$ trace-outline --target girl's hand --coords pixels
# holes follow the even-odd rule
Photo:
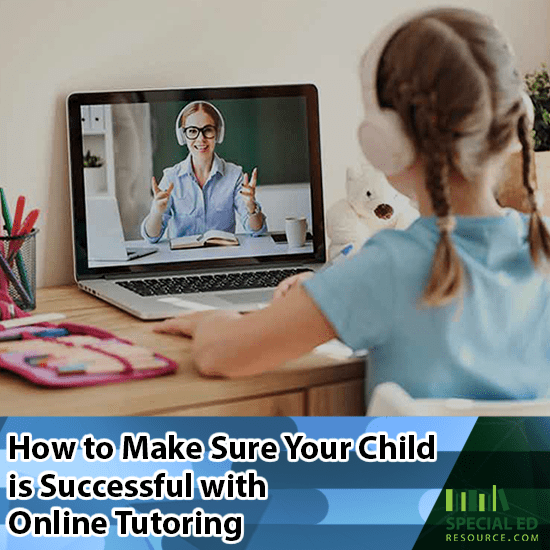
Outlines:
[[[231,310],[213,310],[209,311],[205,311],[186,313],[174,318],[168,319],[153,326],[153,332],[169,334],[186,337],[192,339],[192,353],[199,371],[203,374],[209,376],[217,376],[221,374],[216,370],[204,370],[203,359],[208,352],[213,349],[212,337],[228,331],[232,334],[231,324],[234,320],[238,319],[242,316],[239,312]]]
[[[294,287],[302,282],[311,278],[315,274],[308,271],[291,276],[285,279],[279,283],[274,292],[273,301],[275,301],[285,297],[288,292]]]
[[[240,314],[234,311],[214,310],[206,311],[184,313],[176,317],[168,319],[154,325],[152,330],[155,332],[182,336],[190,338],[194,338],[200,325],[207,320],[216,319],[222,320],[226,318],[231,319],[239,316]]]
[[[244,173],[244,180],[242,188],[240,192],[244,199],[245,204],[249,213],[253,213],[256,208],[255,196],[257,180],[257,167],[252,172],[252,176],[249,183],[248,173]]]
[[[174,187],[173,181],[170,185],[166,191],[161,190],[158,185],[154,176],[152,179],[152,188],[154,196],[153,200],[152,209],[158,213],[162,215],[166,211],[171,193]]]

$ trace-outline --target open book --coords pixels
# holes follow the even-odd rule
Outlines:
[[[193,235],[174,238],[170,240],[170,247],[172,250],[177,249],[193,248],[207,246],[232,246],[239,245],[239,239],[232,233],[216,230],[210,230],[201,235]]]

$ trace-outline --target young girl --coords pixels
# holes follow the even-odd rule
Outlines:
[[[384,42],[372,71],[372,47],[364,57],[361,76],[367,113],[358,135],[369,161],[384,168],[384,161],[371,152],[376,145],[369,136],[376,135],[380,156],[395,143],[377,129],[378,120],[372,121],[371,96],[375,97],[375,110],[388,113],[398,121],[394,132],[410,155],[406,163],[387,161],[385,170],[393,186],[417,201],[421,216],[407,231],[385,230],[372,237],[355,257],[337,264],[305,281],[304,276],[285,281],[277,290],[273,303],[266,309],[245,315],[223,311],[190,314],[158,324],[155,331],[190,336],[196,365],[204,375],[240,376],[270,370],[336,336],[354,349],[369,349],[369,391],[380,382],[395,381],[414,397],[459,397],[489,399],[526,399],[546,396],[550,388],[550,285],[543,272],[550,257],[550,236],[539,214],[535,191],[531,184],[532,157],[528,108],[508,43],[489,19],[475,12],[456,9],[437,9],[417,16],[400,25]],[[529,196],[532,212],[530,216],[499,207],[493,192],[506,159],[518,139],[523,149],[523,183]]]

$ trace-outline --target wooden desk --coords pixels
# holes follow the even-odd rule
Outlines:
[[[0,371],[0,416],[107,416],[122,415],[171,416],[315,416],[364,415],[364,361],[359,359],[339,360],[313,353],[287,364],[281,369],[275,372],[233,380],[205,378],[197,374],[192,364],[187,341],[178,337],[153,333],[150,324],[139,320],[79,290],[74,286],[40,289],[37,294],[38,307],[35,313],[64,312],[72,322],[96,325],[117,335],[155,350],[178,362],[179,368],[176,374],[145,380],[83,388],[57,389],[42,388],[6,371]]]

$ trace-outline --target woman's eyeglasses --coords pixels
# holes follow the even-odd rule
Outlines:
[[[182,128],[187,138],[191,140],[198,138],[200,133],[207,139],[211,139],[216,137],[216,127],[211,125],[207,125],[201,128],[193,126]]]

